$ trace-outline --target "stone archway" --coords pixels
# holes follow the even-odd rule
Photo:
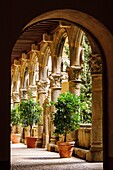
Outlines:
[[[112,60],[111,61],[111,57],[113,54],[112,46],[113,40],[112,36],[109,32],[104,26],[104,25],[97,20],[90,16],[81,12],[73,10],[69,10],[68,9],[64,10],[57,10],[49,12],[48,12],[37,17],[30,22],[25,28],[26,28],[35,23],[43,20],[52,19],[62,19],[67,20],[74,23],[79,25],[82,29],[88,32],[97,42],[100,46],[101,50],[103,54],[103,59],[104,73],[107,69],[108,72],[104,75],[108,75],[108,81],[112,75],[112,67],[110,64]],[[109,108],[112,108],[112,99],[113,94],[112,89],[112,83],[109,81],[107,86],[110,87],[107,89],[103,88],[106,92],[107,94],[108,92],[109,99],[111,102],[108,103],[108,97],[104,102],[104,103],[107,102],[106,105],[107,108],[108,106],[108,113],[107,113],[110,117],[112,110]],[[112,130],[109,122],[109,126],[108,128],[110,135],[110,139],[113,139],[111,138],[112,134]],[[113,156],[113,151],[112,149],[108,149],[110,150],[110,156]],[[112,146],[111,140],[109,140],[109,147]],[[107,79],[107,77],[104,76],[104,83]],[[112,123],[112,118],[111,120],[111,125]],[[104,38],[103,36],[104,34]],[[109,75],[108,73],[109,71]],[[24,29],[23,30],[24,32]]]

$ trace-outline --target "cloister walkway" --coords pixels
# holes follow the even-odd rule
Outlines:
[[[85,162],[87,161],[75,157],[69,158],[60,158],[58,153],[54,152],[50,152],[45,149],[41,148],[26,148],[28,147],[24,144],[20,143],[21,144],[11,144],[11,153],[10,151],[11,157],[11,170],[103,170],[103,163],[93,163]]]

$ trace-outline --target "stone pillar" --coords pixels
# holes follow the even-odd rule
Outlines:
[[[13,106],[13,101],[12,92],[11,95],[11,109]]]
[[[48,96],[47,96],[43,104],[43,110],[44,108],[43,117],[43,143],[42,147],[45,148],[47,148],[47,144],[49,143],[49,107],[47,107],[47,104],[49,104],[49,100]]]
[[[12,97],[13,107],[17,107],[15,106],[18,105],[20,103],[20,99],[19,92],[15,91],[12,92]],[[19,126],[15,126],[17,125],[13,126],[12,127],[12,132],[17,133],[19,133]]]
[[[69,90],[72,94],[80,96],[78,95],[80,95],[80,91],[81,77],[81,73],[82,67],[80,66],[69,66],[71,67],[67,68],[68,75],[69,85]],[[77,130],[69,134],[67,139],[72,139],[72,137],[75,141],[75,145],[79,144],[78,143],[78,131]]]
[[[37,88],[38,98],[41,106],[43,106],[44,101],[46,97],[47,89],[46,90],[48,82],[46,81],[41,81],[41,80],[37,82]],[[42,112],[41,120],[39,124],[38,125],[38,138],[37,147],[42,147],[43,139],[43,121],[44,117],[43,119],[43,114]]]
[[[28,98],[27,89],[25,89],[21,88],[20,91],[20,101],[25,100],[29,99]]]
[[[50,81],[51,93],[51,100],[55,102],[56,102],[58,97],[61,92],[61,74],[51,74],[49,77]],[[50,129],[51,127],[50,140],[50,144],[55,144],[56,140],[56,139],[53,133],[54,131],[54,126],[52,122],[51,121],[50,127],[51,125]],[[52,105],[51,109],[51,113],[55,111],[55,107]]]
[[[22,129],[22,139],[21,139],[23,143],[26,143],[26,139],[25,141],[26,136],[30,136],[29,129],[29,127],[26,127]],[[25,89],[21,88],[20,91],[20,101],[25,100],[29,99],[28,98],[27,89]]]
[[[13,102],[14,106],[19,103],[20,103],[20,97],[19,92],[15,91],[13,91],[12,94]]]
[[[93,54],[91,58],[90,59],[89,63],[91,68],[92,78],[92,127],[91,144],[90,150],[86,155],[86,160],[89,161],[103,161],[103,144],[102,123],[102,67],[101,58],[99,54]]]
[[[14,62],[13,67],[14,71],[12,76],[13,86],[12,90],[10,91],[12,91],[12,95],[13,101],[14,106],[20,102],[20,96],[19,92],[20,84],[20,61],[19,61],[15,59]]]
[[[68,68],[67,69],[68,74],[69,78],[68,76],[69,84],[69,91],[74,94],[76,95],[80,95],[80,90],[81,76],[81,70],[82,70],[81,66],[71,66]]]
[[[13,106],[13,100],[12,93],[13,87],[13,83],[11,83],[11,93],[10,91],[11,99],[11,109]]]
[[[21,88],[20,91],[20,101],[25,100],[29,99],[28,98],[28,94],[27,89],[23,88]],[[26,144],[26,142],[25,138],[28,136],[30,136],[29,127],[24,127],[22,133],[22,142]]]

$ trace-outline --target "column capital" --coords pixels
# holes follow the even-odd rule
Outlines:
[[[77,82],[81,82],[80,74],[82,70],[82,67],[80,66],[71,66],[67,68],[67,70],[69,78],[68,77],[69,81]]]
[[[92,74],[102,74],[102,64],[101,55],[99,54],[91,54],[89,61],[89,64],[91,71]]]
[[[17,67],[21,66],[20,60],[14,59],[14,66]]]
[[[15,92],[12,92],[13,103],[19,103],[20,101],[20,97],[19,92],[13,91]]]
[[[50,83],[50,87],[55,88],[61,88],[62,75],[57,73],[55,74],[50,74],[49,77]]]
[[[39,80],[38,82],[37,80],[37,87],[38,93],[46,93],[47,89],[48,81]]]
[[[27,100],[28,96],[27,98],[27,89],[20,89],[20,96],[21,100]]]

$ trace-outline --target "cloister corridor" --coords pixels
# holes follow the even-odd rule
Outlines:
[[[99,170],[103,169],[103,103],[104,87],[103,89],[105,65],[104,59],[107,54],[107,50],[105,40],[101,38],[101,30],[104,34],[105,30],[99,21],[90,16],[87,20],[83,20],[88,15],[72,10],[56,10],[41,15],[30,21],[23,29],[12,50],[11,57],[11,108],[15,107],[22,101],[27,100],[30,93],[33,101],[39,101],[43,109],[42,118],[40,123],[34,124],[32,132],[33,136],[38,138],[37,143],[37,148],[29,150],[31,149],[26,148],[26,137],[29,136],[29,127],[23,128],[20,124],[18,127],[18,133],[21,134],[20,145],[11,143],[11,161],[12,169],[26,169],[27,163],[30,164],[27,168],[28,170],[35,168],[41,169],[42,167],[46,169],[58,169],[71,170],[76,168],[78,169]],[[66,92],[68,89],[72,94],[77,95],[83,94],[84,98],[83,102],[87,103],[87,109],[80,113],[81,118],[80,127],[77,131],[70,133],[67,138],[67,141],[75,140],[75,144],[72,158],[60,160],[58,155],[57,144],[56,144],[58,140],[63,141],[63,136],[59,136],[57,140],[53,132],[55,127],[53,126],[51,118],[51,113],[55,110],[50,107],[48,108],[45,106],[51,101],[55,102],[60,94]],[[16,133],[16,126],[11,125],[11,134]],[[29,160],[35,160],[35,165],[31,163]],[[51,159],[53,159],[50,168],[49,165]],[[31,152],[31,157],[28,156]],[[45,154],[49,155],[47,158]],[[47,166],[43,166],[47,163]]]

